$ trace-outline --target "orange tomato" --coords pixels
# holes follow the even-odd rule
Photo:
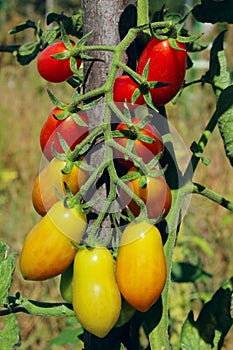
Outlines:
[[[137,310],[144,312],[150,308],[158,299],[164,287],[166,279],[166,264],[161,236],[159,230],[153,225],[145,221],[137,223],[132,222],[127,226],[123,232],[116,262],[116,278],[119,289],[125,300]]]
[[[64,195],[65,191],[64,182],[67,184],[73,194],[75,194],[79,191],[80,187],[84,184],[88,177],[88,173],[85,171],[74,165],[70,173],[66,174],[62,174],[61,170],[64,168],[65,162],[54,157],[51,162],[47,166],[43,171],[39,174],[34,183],[32,194],[32,202],[35,209],[41,216],[44,216],[48,211],[59,199],[55,191],[54,187],[56,187],[59,192]]]
[[[126,182],[126,185],[146,204],[148,218],[153,219],[157,219],[163,212],[163,220],[170,210],[172,198],[170,189],[164,177],[164,176],[153,177],[147,176],[146,180],[146,184],[144,187],[140,187],[140,181],[139,177],[135,179]],[[123,210],[127,205],[131,211],[136,218],[140,212],[140,208],[138,204],[122,189],[120,189],[120,200]],[[128,172],[129,174],[137,170],[133,166]]]

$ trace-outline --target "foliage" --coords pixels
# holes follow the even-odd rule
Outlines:
[[[232,101],[232,82],[227,67],[223,46],[224,40],[224,31],[217,36],[212,45],[208,70],[197,81],[185,82],[179,96],[183,97],[190,86],[201,83],[202,87],[210,84],[216,97],[216,108],[198,142],[193,142],[191,147],[192,155],[190,162],[181,177],[181,185],[178,192],[177,179],[174,179],[174,166],[164,170],[175,199],[175,208],[163,227],[164,222],[153,221],[161,230],[165,248],[168,270],[175,282],[180,283],[188,282],[195,283],[211,278],[210,274],[202,269],[201,265],[194,265],[188,262],[172,262],[174,245],[179,231],[179,208],[187,192],[202,195],[233,212],[233,203],[201,184],[193,183],[192,176],[200,160],[208,166],[209,162],[203,153],[214,129],[218,125],[227,155],[232,166],[233,161]],[[186,42],[191,53],[197,38],[190,37],[187,31],[183,29],[183,19],[161,11],[159,21],[137,28],[132,22],[129,28],[124,22],[124,32],[121,43],[115,47],[99,46],[87,47],[86,42],[90,34],[82,37],[81,12],[70,17],[53,13],[48,16],[48,23],[57,23],[52,29],[42,30],[39,24],[29,20],[15,27],[10,33],[18,33],[25,30],[33,29],[36,41],[15,46],[0,47],[1,51],[12,52],[22,66],[27,64],[37,57],[38,53],[57,39],[67,42],[70,34],[80,39],[69,53],[71,58],[81,57],[85,61],[94,61],[93,57],[86,55],[85,51],[108,50],[116,54],[106,83],[98,89],[82,95],[83,82],[80,76],[67,82],[76,90],[66,111],[66,117],[77,113],[76,106],[84,105],[84,109],[89,109],[98,103],[104,94],[110,105],[113,101],[111,94],[117,70],[120,66],[144,89],[143,94],[147,103],[156,114],[158,112],[152,101],[145,67],[145,75],[141,77],[129,66],[121,62],[121,56],[135,40],[138,44],[137,38],[144,30],[153,29],[157,34],[162,35],[175,31],[181,41]],[[224,343],[224,338],[232,325],[232,319],[230,313],[232,290],[232,278],[224,283],[204,306],[196,321],[191,310],[183,325],[180,337],[180,345],[182,349],[221,349]],[[109,333],[102,341],[84,331],[81,337],[88,349],[101,347],[105,349],[114,341],[114,347],[119,350],[123,344],[134,349],[141,349],[138,331],[143,329],[150,348],[155,349],[168,344],[167,334],[168,322],[168,295],[169,279],[161,298],[145,313],[137,312],[127,324]],[[8,254],[8,247],[2,242],[1,249],[1,285],[0,292],[2,309],[0,315],[6,315],[4,327],[0,335],[7,347],[17,346],[19,340],[17,324],[14,312],[26,312],[33,315],[74,316],[71,305],[63,303],[43,303],[23,298],[18,292],[14,298],[9,296],[15,264],[13,253]],[[67,155],[64,173],[69,172],[73,165],[79,163],[79,157],[87,154],[93,146],[104,139],[112,148],[116,147],[145,171],[149,170],[140,158],[132,152],[132,141],[138,133],[134,129],[125,149],[118,146],[109,130],[109,109],[104,113],[104,125],[99,126],[72,151],[61,137],[60,140]],[[99,175],[108,173],[108,177],[103,176],[100,182],[111,184],[104,206],[92,225],[88,227],[89,239],[85,243],[92,246],[94,241],[98,243],[104,239],[96,234],[115,198],[116,183],[126,190],[124,177],[117,173],[111,161],[112,154],[108,153],[108,158],[98,169],[88,168],[91,173],[89,180],[82,186],[82,195],[89,189]],[[216,2],[204,0],[193,8],[192,13],[197,20],[215,23],[223,21],[231,24],[231,16],[222,7],[222,3],[231,5],[231,1]],[[64,346],[67,342],[75,343],[76,337],[82,334],[83,328],[66,329],[48,345],[48,349],[53,345]],[[68,187],[65,202],[82,209],[89,216],[88,206],[93,206],[93,201],[89,200],[83,205],[80,194],[72,196]],[[125,109],[123,114],[112,106],[112,111],[131,127],[129,110]],[[118,226],[116,221],[124,219],[127,223],[132,220],[132,213],[129,212],[123,216],[112,216],[116,231]],[[127,190],[141,209],[140,215],[143,219],[146,215],[143,203],[138,196]],[[50,91],[51,101],[61,103]],[[78,73],[70,60],[74,76]],[[150,143],[150,138],[143,137],[143,141]],[[117,245],[117,241],[112,240],[113,249]],[[148,39],[145,34],[144,48]],[[155,159],[148,167],[155,164]],[[169,21],[173,18],[175,25]],[[169,161],[165,154],[165,162]],[[200,45],[201,51],[205,47]]]

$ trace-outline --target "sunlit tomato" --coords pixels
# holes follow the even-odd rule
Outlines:
[[[117,283],[121,293],[127,302],[137,310],[144,312],[150,308],[158,299],[164,287],[166,279],[166,264],[161,236],[159,230],[150,223],[144,221],[139,223],[132,222],[127,226],[123,232],[116,262],[116,275]]]
[[[20,269],[24,278],[28,280],[45,280],[57,276],[67,269],[72,262],[77,251],[71,240],[78,242],[80,241],[86,227],[86,217],[73,208],[71,209],[64,207],[63,202],[57,202],[50,210],[31,230],[26,237],[23,246],[20,256]]]
[[[147,143],[136,138],[135,138],[134,142],[134,146],[132,152],[136,152],[137,156],[142,158],[145,164],[154,158],[154,156],[161,152],[161,156],[164,150],[163,140],[161,136],[155,127],[151,123],[147,123],[144,128],[140,130],[140,134],[143,135],[148,136],[153,139],[153,143]],[[133,167],[133,163],[130,158],[126,160],[124,154],[116,148],[114,150],[115,155],[121,164],[122,164],[127,168]],[[127,135],[122,137],[116,137],[114,140],[122,147],[126,148],[127,143],[128,139]],[[117,127],[116,130],[122,131],[126,133],[130,131],[125,123],[121,122]],[[132,118],[133,125],[136,125],[140,122],[141,118]]]
[[[121,308],[121,296],[115,279],[113,258],[109,250],[104,247],[96,247],[93,249],[80,249],[75,257],[74,263],[73,286],[73,307],[77,317],[82,326],[91,333],[101,338],[106,336],[115,324],[119,317]]]
[[[171,191],[163,175],[157,177],[153,177],[147,176],[145,186],[140,187],[140,177],[126,182],[126,185],[146,204],[148,218],[152,219],[156,219],[163,213],[162,219],[164,219],[168,213],[171,207],[172,196],[171,195]],[[140,212],[140,207],[121,187],[120,192],[120,200],[123,210],[127,205],[136,218]],[[137,170],[135,168],[131,168],[128,172],[129,174]]]
[[[66,142],[72,151],[76,145],[80,143],[88,134],[88,126],[82,126],[76,123],[72,116],[70,116],[63,120],[56,119],[56,115],[57,116],[64,112],[61,108],[56,107],[50,112],[49,116],[43,125],[40,134],[40,142],[41,148],[45,156],[50,161],[54,156],[52,152],[52,143],[56,152],[60,153],[64,152],[59,139],[59,134]],[[88,117],[86,112],[80,112],[79,115],[82,120],[88,125]]]
[[[38,71],[41,76],[47,81],[57,83],[66,81],[69,78],[74,74],[70,67],[70,58],[58,59],[51,56],[58,54],[64,53],[68,51],[66,47],[63,42],[57,42],[47,47],[38,55],[37,66]],[[77,58],[76,60],[77,64],[77,68],[79,68],[81,64],[81,59]]]
[[[137,71],[141,76],[144,69],[149,59],[150,59],[148,75],[148,81],[156,81],[160,82],[169,83],[170,85],[165,86],[151,89],[150,91],[154,104],[158,106],[163,105],[167,103],[177,94],[181,87],[184,79],[186,68],[186,61],[187,55],[186,48],[186,44],[184,43],[177,42],[178,47],[182,50],[175,49],[171,47],[168,40],[160,40],[154,37],[150,40],[140,56],[138,63]]]
[[[54,186],[61,194],[65,194],[65,190],[64,183],[66,183],[70,189],[73,194],[75,194],[79,191],[80,187],[84,184],[88,177],[88,173],[83,170],[75,165],[73,167],[70,173],[66,174],[62,174],[61,170],[64,168],[65,162],[54,157],[53,159],[40,173],[37,177],[34,183],[32,194],[32,202],[35,209],[41,216],[44,216],[48,211],[59,199],[56,192]]]
[[[138,85],[131,77],[127,75],[123,75],[116,78],[114,83],[113,90],[113,98],[114,102],[116,102],[118,107],[120,110],[124,110],[124,102],[126,102],[129,108],[129,109],[133,109],[137,107],[139,105],[145,104],[145,102],[142,94],[138,97],[134,104],[132,102],[132,98],[133,94],[138,87]]]
[[[61,274],[60,281],[60,292],[62,297],[66,302],[71,303],[72,303],[72,288],[73,270],[73,264],[72,264]]]

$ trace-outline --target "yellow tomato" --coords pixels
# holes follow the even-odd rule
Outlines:
[[[106,336],[112,328],[113,328],[119,317],[121,308],[121,296],[115,279],[113,258],[109,250],[104,247],[96,247],[93,249],[82,249],[77,252],[74,262],[73,285],[73,307],[77,317],[82,326],[91,333],[101,338]]]
[[[80,240],[86,228],[86,217],[73,208],[71,209],[64,207],[62,202],[57,202],[50,210],[31,230],[26,237],[20,256],[20,269],[24,278],[28,280],[45,280],[57,276],[67,269],[72,262],[77,251],[75,247],[72,243],[69,237],[76,235],[76,241]],[[63,218],[66,225],[62,225],[62,218]],[[60,220],[56,220],[57,217]]]

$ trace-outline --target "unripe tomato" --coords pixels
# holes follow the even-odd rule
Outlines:
[[[57,83],[66,81],[69,78],[74,74],[70,67],[70,58],[62,59],[57,59],[51,56],[58,54],[64,53],[68,51],[66,47],[63,42],[57,42],[47,47],[38,55],[37,66],[38,71],[41,76],[47,81]],[[81,59],[77,58],[76,60],[77,64],[77,68],[79,68],[81,64]],[[73,47],[75,45],[72,43]]]
[[[109,250],[104,247],[96,247],[92,249],[83,249],[79,250],[75,257],[74,263],[73,286],[73,307],[77,317],[82,326],[91,333],[101,338],[105,337],[114,326],[119,317],[121,308],[121,296],[115,279],[113,258]]]
[[[54,149],[58,154],[64,152],[59,139],[59,134],[67,143],[71,150],[74,150],[75,146],[81,142],[88,134],[88,126],[82,126],[76,123],[72,116],[66,117],[68,118],[61,120],[55,118],[65,111],[59,108],[60,107],[55,107],[51,112],[48,117],[43,126],[40,133],[40,143],[42,151],[45,156],[49,161],[54,158],[52,151],[52,145],[53,143]],[[88,125],[88,116],[86,112],[80,112],[79,117]]]
[[[72,289],[73,271],[73,263],[61,274],[60,281],[60,292],[62,297],[66,302],[71,303],[72,303]]]
[[[120,315],[114,327],[120,327],[127,323],[128,322],[132,319],[136,311],[136,309],[129,304],[123,297],[122,299],[122,305]]]
[[[141,76],[144,69],[149,59],[150,59],[148,75],[148,81],[155,81],[167,83],[171,84],[166,86],[150,89],[151,96],[153,101],[156,106],[160,106],[165,104],[172,100],[173,97],[177,94],[181,87],[184,79],[186,68],[186,59],[187,57],[186,44],[184,43],[177,42],[178,47],[182,50],[175,49],[171,47],[168,40],[160,40],[154,37],[148,43],[142,53],[139,59],[138,64],[137,71]]]
[[[86,227],[86,216],[80,213],[74,208],[65,208],[62,202],[57,202],[50,210],[31,230],[26,237],[23,246],[20,256],[20,269],[24,278],[28,280],[35,280],[39,281],[48,279],[57,276],[67,269],[72,262],[77,251],[76,247],[71,243],[71,239],[76,242],[80,241]]]
[[[148,218],[152,219],[156,219],[163,213],[162,219],[164,219],[168,213],[171,207],[172,196],[171,195],[171,191],[163,175],[156,177],[146,176],[146,184],[144,187],[140,187],[140,177],[126,182],[124,183],[146,204]],[[121,187],[120,192],[120,200],[123,210],[127,205],[131,211],[136,218],[140,212],[140,207]],[[136,169],[134,167],[129,170],[127,174],[133,173]]]
[[[154,156],[161,152],[161,156],[164,150],[163,140],[161,136],[155,127],[151,123],[147,123],[144,128],[140,130],[140,134],[148,136],[153,139],[153,143],[147,143],[136,138],[135,137],[134,144],[134,149],[137,156],[142,158],[145,164],[154,158]],[[133,167],[133,163],[131,159],[125,159],[125,155],[120,151],[118,149],[114,149],[114,152],[119,162],[127,168]],[[125,148],[127,144],[128,139],[127,135],[122,137],[116,137],[114,140],[120,145]],[[116,130],[123,131],[130,131],[125,123],[121,122],[117,126]],[[140,118],[132,118],[133,125],[137,125],[141,120]]]
[[[32,193],[32,202],[35,209],[41,216],[44,216],[53,205],[60,200],[55,192],[54,185],[61,194],[65,194],[64,182],[67,184],[73,194],[77,193],[82,185],[84,184],[88,177],[88,173],[83,170],[75,165],[73,167],[70,173],[64,175],[61,171],[66,163],[58,158],[53,158],[53,160],[48,164],[46,168],[42,170],[35,180]]]
[[[166,279],[166,264],[161,236],[159,230],[151,224],[145,221],[138,223],[132,222],[127,226],[123,232],[116,262],[116,275],[117,283],[121,293],[127,302],[137,310],[144,312],[150,308],[158,299],[164,287]]]
[[[116,102],[120,110],[124,110],[124,102],[126,102],[129,108],[129,109],[133,109],[141,105],[145,104],[145,102],[142,94],[138,97],[134,104],[132,104],[132,98],[133,94],[138,87],[138,85],[131,77],[127,75],[123,75],[116,78],[114,83],[113,90],[113,98],[114,102]]]

